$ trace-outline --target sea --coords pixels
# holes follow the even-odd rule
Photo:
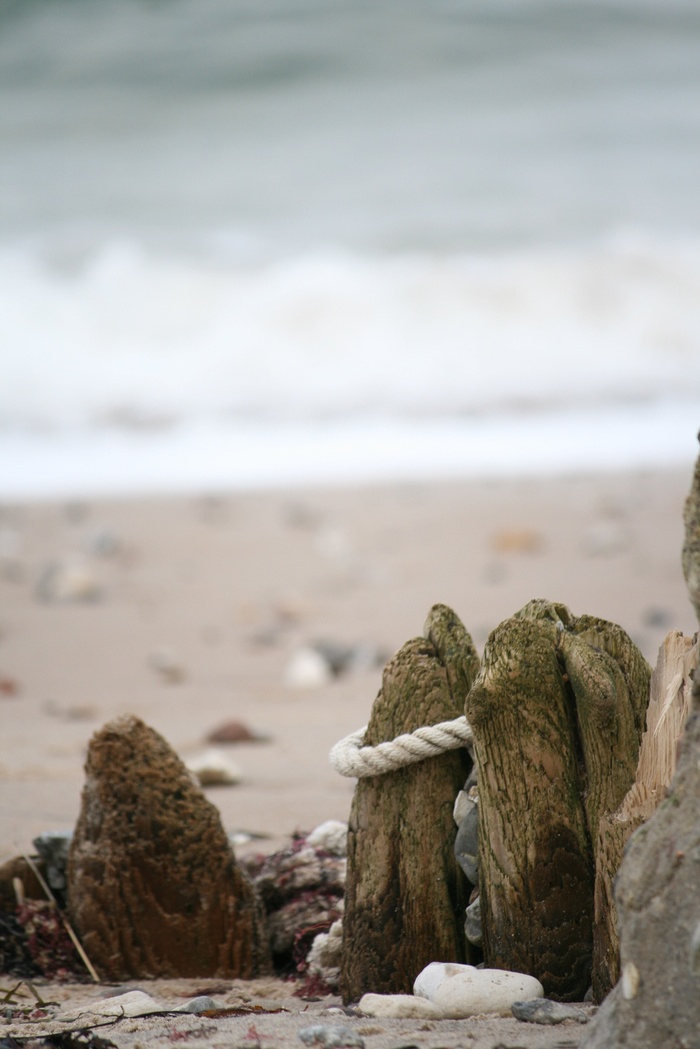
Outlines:
[[[700,2],[691,0],[0,0],[0,500],[446,479],[512,477],[692,468],[700,425]]]

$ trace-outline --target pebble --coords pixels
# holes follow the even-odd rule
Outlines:
[[[302,689],[323,687],[333,679],[333,672],[329,663],[318,651],[310,647],[302,647],[295,652],[286,669],[284,680],[289,687]]]
[[[332,819],[324,822],[311,831],[306,840],[309,845],[316,849],[320,849],[332,855],[341,857],[347,855],[347,844],[348,826],[346,822]]]
[[[186,673],[182,662],[170,648],[164,647],[153,651],[148,659],[151,666],[160,676],[164,683],[172,685],[181,683],[186,678]]]
[[[471,885],[478,885],[479,855],[479,824],[478,805],[471,799],[467,797],[466,801],[462,804],[465,814],[461,822],[456,836],[454,848],[457,861]]]
[[[178,1012],[198,1014],[218,1008],[217,1004],[210,996],[202,995],[194,998],[173,1010]]]
[[[464,929],[466,937],[469,943],[477,947],[482,947],[483,941],[483,931],[481,915],[480,895],[466,908]]]
[[[570,1020],[582,1023],[588,1023],[588,1016],[584,1011],[573,1006],[547,999],[537,999],[528,1001],[514,1003],[511,1010],[514,1017],[521,1021],[545,1025],[555,1025]]]
[[[108,1016],[115,1016],[136,1017],[165,1011],[150,995],[142,991],[134,990],[123,994],[102,999],[90,1004],[81,1011]]]
[[[206,742],[214,744],[230,744],[242,742],[261,742],[270,739],[268,737],[255,733],[244,723],[235,720],[223,723],[209,733]]]
[[[242,773],[240,769],[227,755],[216,749],[211,749],[187,762],[187,768],[196,778],[201,786],[227,786],[234,785],[240,782],[242,778]]]
[[[41,601],[52,603],[87,603],[99,601],[102,596],[102,589],[92,567],[80,557],[58,562],[54,562],[45,566],[40,576],[36,589],[36,597]]]
[[[311,648],[325,659],[335,676],[364,671],[383,666],[389,656],[384,650],[373,644],[366,642],[361,642],[354,644],[347,644],[330,640],[317,640]]]
[[[358,1009],[363,1014],[377,1018],[387,1018],[438,1019],[442,1018],[442,1013],[433,1003],[425,998],[412,995],[367,993],[359,1000]]]
[[[46,862],[46,879],[50,888],[61,893],[65,892],[67,882],[66,877],[69,850],[72,837],[72,831],[56,831],[54,832],[45,832],[33,839],[33,844],[40,856]]]
[[[334,1049],[334,1047],[357,1047],[363,1049],[365,1044],[362,1038],[349,1028],[341,1026],[316,1025],[308,1028],[301,1029],[298,1033],[300,1040],[307,1045],[319,1045],[324,1046],[328,1049]]]
[[[433,962],[423,969],[416,979],[414,985],[414,994],[426,998],[435,1004],[444,1018],[461,1018],[484,1013],[494,1013],[504,1016],[511,1016],[511,1006],[516,1002],[543,997],[544,993],[541,983],[533,976],[496,969],[477,969],[473,966],[451,963]]]

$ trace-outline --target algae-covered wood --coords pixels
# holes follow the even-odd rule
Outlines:
[[[368,777],[357,782],[349,823],[347,876],[340,989],[345,1002],[357,1000],[364,992],[410,993],[416,976],[432,960],[464,962],[467,946],[463,931],[468,885],[454,857],[455,829],[453,803],[472,765],[466,748],[461,748],[381,776]],[[374,746],[406,732],[462,716],[465,697],[478,667],[478,658],[468,633],[451,610],[438,604],[429,614],[424,637],[408,641],[386,667],[365,736],[365,744]]]

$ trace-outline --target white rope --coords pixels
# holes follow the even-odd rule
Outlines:
[[[343,776],[360,778],[384,774],[465,745],[473,739],[473,734],[466,717],[462,716],[454,720],[420,728],[409,734],[403,734],[391,741],[381,743],[374,747],[363,745],[367,725],[334,744],[329,755],[330,764]]]

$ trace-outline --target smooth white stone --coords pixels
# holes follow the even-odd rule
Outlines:
[[[211,749],[187,762],[187,768],[197,779],[201,786],[232,785],[240,782],[242,778],[242,773],[239,767],[226,755],[215,749]]]
[[[123,994],[102,999],[88,1005],[82,1011],[108,1016],[119,1016],[134,1017],[163,1012],[163,1007],[145,992],[135,990]]]
[[[318,652],[311,648],[300,648],[292,657],[285,673],[285,684],[291,687],[300,689],[321,687],[329,683],[333,678],[333,672],[327,660]]]
[[[442,1014],[436,1006],[425,998],[408,995],[367,993],[360,1000],[357,1010],[366,1015],[378,1018],[421,1018],[438,1019],[442,1018]]]
[[[506,1016],[511,1014],[511,1007],[514,1003],[544,997],[544,991],[540,982],[532,976],[496,969],[477,969],[472,966],[435,962],[429,964],[418,976],[414,984],[414,993],[431,1001],[445,1018],[460,1018],[485,1013],[494,1013]]]
[[[453,811],[453,817],[456,824],[459,827],[463,821],[472,805],[471,799],[466,791],[460,790],[455,800]]]

